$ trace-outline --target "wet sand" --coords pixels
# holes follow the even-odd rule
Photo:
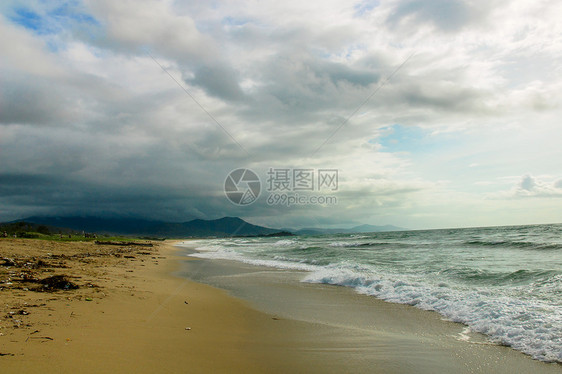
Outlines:
[[[184,276],[227,290],[233,295],[247,301],[256,309],[282,318],[315,324],[330,332],[322,337],[324,348],[310,347],[310,351],[323,356],[325,361],[346,362],[348,372],[370,372],[375,369],[387,373],[562,373],[562,365],[537,361],[524,354],[507,347],[491,343],[486,336],[472,332],[464,325],[444,320],[435,312],[421,310],[407,305],[389,303],[372,297],[358,294],[351,288],[299,282],[306,276],[304,272],[274,269],[224,260],[195,259],[184,263]]]

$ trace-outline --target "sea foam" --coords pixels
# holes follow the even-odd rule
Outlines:
[[[551,362],[562,362],[562,310],[551,305],[534,301],[528,301],[507,297],[497,297],[493,291],[455,290],[442,283],[432,286],[412,280],[404,280],[397,276],[382,276],[372,273],[366,273],[343,267],[332,266],[313,271],[304,278],[304,282],[344,286],[353,288],[359,293],[376,297],[389,302],[407,304],[426,310],[436,311],[449,320],[465,324],[474,331],[488,335],[493,342],[511,347],[526,353],[539,360]]]

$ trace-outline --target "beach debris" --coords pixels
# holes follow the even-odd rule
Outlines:
[[[19,328],[23,323],[23,321],[21,320],[16,319],[11,322],[13,322],[13,326],[11,327],[15,328]],[[9,317],[12,318],[14,317]]]
[[[17,311],[11,311],[6,314],[5,318],[13,318],[14,315],[27,315],[31,314],[27,311],[23,309],[21,309]]]
[[[20,282],[30,282],[32,283],[37,282],[40,280],[31,272],[23,272],[20,274],[21,278]]]
[[[35,336],[31,337],[31,336],[27,338],[26,341],[29,339],[35,339],[47,341],[53,341],[54,339],[54,338],[47,336]]]
[[[9,258],[2,258],[3,263],[1,264],[0,265],[5,266],[17,266],[17,263],[13,260]]]
[[[189,330],[187,331],[191,330],[191,327],[186,327],[185,330]]]
[[[38,291],[46,291],[65,290],[76,289],[80,287],[74,283],[70,281],[66,275],[54,275],[56,276],[51,276],[38,281],[38,283],[44,285],[34,290]]]
[[[24,303],[24,306],[28,308],[37,307],[42,307],[47,305],[46,303],[36,304],[32,304]]]
[[[87,297],[86,296],[85,301],[93,301],[93,299],[89,297]]]
[[[63,274],[50,276],[40,280],[33,271],[28,270],[24,270],[17,273],[12,273],[10,278],[6,281],[2,281],[5,286],[12,286],[15,282],[25,284],[22,286],[14,286],[14,288],[26,291],[48,291],[50,292],[58,290],[70,290],[79,288],[79,286],[69,280],[68,276]],[[40,285],[36,287],[30,287],[29,283]],[[53,270],[44,270],[48,272]]]
[[[188,304],[188,301],[184,301],[184,304]]]
[[[0,352],[0,356],[14,356],[14,354],[12,353],[4,353]]]
[[[48,268],[63,268],[68,267],[63,262],[55,263],[51,263],[47,262],[42,259],[38,259],[34,257],[29,258],[1,258],[2,263],[0,263],[1,266],[21,268],[31,269]]]
[[[153,244],[151,243],[128,242],[113,241],[95,241],[94,243],[98,245],[109,245],[128,246],[138,246],[153,247]]]

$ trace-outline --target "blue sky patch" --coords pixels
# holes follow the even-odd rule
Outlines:
[[[69,21],[73,21],[79,23],[86,23],[96,25],[100,24],[94,17],[89,14],[82,12],[78,11],[77,7],[71,5],[66,3],[59,7],[49,12],[48,15],[61,20],[65,23]]]
[[[40,15],[30,10],[22,8],[14,9],[14,14],[9,18],[14,22],[26,28],[34,31],[38,33],[43,33],[42,30],[44,30],[45,26],[43,19]]]
[[[399,124],[394,124],[383,129],[383,136],[377,139],[373,139],[373,142],[377,143],[383,146],[383,151],[390,152],[416,152],[422,150],[432,143],[432,140],[428,138],[426,131],[417,126],[406,126]]]
[[[249,21],[248,19],[236,18],[229,16],[224,18],[223,18],[222,22],[224,25],[231,26],[242,26],[248,23]]]
[[[354,6],[355,12],[354,16],[357,17],[363,16],[364,14],[369,12],[380,5],[380,1],[378,0],[372,0],[370,1],[364,1],[360,2]]]
[[[66,3],[59,6],[48,9],[42,9],[42,12],[38,12],[22,7],[17,7],[11,10],[10,20],[15,23],[28,29],[39,35],[54,34],[59,32],[76,24],[80,24],[99,25],[99,22],[92,16],[81,9],[82,5],[76,2]]]

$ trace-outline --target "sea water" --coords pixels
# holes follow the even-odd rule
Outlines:
[[[274,238],[246,238],[208,239],[188,243],[199,252],[191,255],[202,258],[236,260],[249,264],[304,271],[302,281],[350,287],[360,293],[396,303],[408,304],[422,309],[436,311],[449,320],[465,324],[472,330],[487,335],[492,342],[509,346],[539,360],[562,363],[562,225],[519,226],[390,232],[353,235],[347,234]]]

